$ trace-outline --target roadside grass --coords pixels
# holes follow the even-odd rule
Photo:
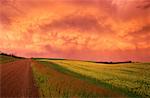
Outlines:
[[[32,63],[33,74],[40,92],[40,97],[45,98],[45,97],[48,98],[48,97],[53,98],[88,98],[103,98],[108,97],[117,96],[112,93],[112,91],[109,91],[109,92],[105,89],[101,89],[95,85],[82,80],[79,79],[81,78],[76,77],[76,78],[71,75],[69,71],[54,64],[49,62],[38,61],[38,63]],[[75,73],[74,75],[76,75]],[[72,72],[71,73],[72,75]]]
[[[15,58],[10,56],[0,55],[0,64],[6,63],[18,60],[18,58]]]
[[[47,84],[48,84],[48,80],[47,82],[48,78],[47,76],[37,72],[35,68],[33,67],[32,67],[34,78],[36,82],[37,86],[38,84],[40,96],[45,97],[49,97],[50,96],[49,91],[48,93],[49,88]]]

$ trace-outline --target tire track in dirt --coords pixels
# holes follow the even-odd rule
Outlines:
[[[8,97],[6,98],[11,97],[19,98],[21,97],[25,98],[25,97],[29,98],[30,97],[35,97],[37,98],[38,96],[38,91],[37,87],[36,87],[34,82],[32,73],[31,64],[32,61],[29,59],[23,59],[25,60],[20,60],[4,64],[0,64],[0,97],[3,98]]]

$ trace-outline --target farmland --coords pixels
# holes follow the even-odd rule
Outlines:
[[[113,92],[112,91],[101,87],[97,87],[96,85],[89,83],[74,77],[68,74],[63,73],[55,69],[57,67],[55,66],[54,68],[54,65],[48,62],[42,62],[36,63],[38,62],[34,62],[32,63],[33,73],[34,74],[38,87],[39,87],[39,91],[40,95],[42,98],[47,97],[55,97],[59,98],[63,97],[68,98],[72,97],[83,98],[90,98],[111,97],[120,97],[122,96],[118,94]]]
[[[41,59],[41,61],[51,62],[49,63],[54,64],[56,65],[54,66],[58,66],[60,71],[63,69],[66,70],[62,72],[69,73],[66,71],[69,71],[73,73],[73,74],[77,74],[81,76],[80,77],[75,75],[73,75],[81,79],[95,84],[101,86],[105,87],[109,89],[115,90],[121,93],[125,93],[123,94],[126,95],[133,97],[150,97],[150,77],[149,79],[150,73],[150,64],[148,63],[135,63],[117,64],[101,64],[89,62],[68,60],[47,60]]]
[[[111,64],[107,64],[99,63],[84,61],[73,60],[57,59],[41,59],[43,58],[35,59],[25,59],[13,57],[11,56],[1,55],[0,62],[0,74],[1,78],[0,83],[1,94],[0,97],[24,97],[57,98],[85,98],[92,98],[113,97],[118,98],[127,97],[139,97],[150,98],[150,63],[129,63]]]

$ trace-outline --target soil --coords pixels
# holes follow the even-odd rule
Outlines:
[[[16,61],[3,64],[0,64],[0,97],[3,98],[13,97],[14,98],[22,98],[20,97],[26,98],[30,98],[37,97],[35,98],[39,97],[38,90],[35,84],[32,73],[31,64],[32,60],[30,59],[22,59],[24,60],[20,60]]]

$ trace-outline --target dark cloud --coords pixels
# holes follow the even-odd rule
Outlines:
[[[44,48],[45,51],[49,53],[60,54],[63,52],[59,50],[60,49],[55,48],[50,45],[45,45]]]
[[[116,13],[116,5],[111,3],[113,2],[110,0],[70,0],[70,2],[68,2],[78,6],[85,7],[85,8],[88,7],[92,7],[92,6],[98,9],[100,10],[98,11],[103,11],[107,13],[108,12],[113,14]]]
[[[3,27],[7,29],[8,29],[11,24],[16,21],[15,18],[23,14],[23,11],[18,8],[19,7],[15,5],[17,4],[13,1],[7,0],[1,0],[0,3],[1,8],[0,9],[0,21]]]
[[[148,25],[145,26],[140,29],[140,30],[132,32],[130,32],[124,36],[125,39],[129,37],[132,37],[131,41],[130,39],[131,43],[132,43],[136,45],[136,47],[141,47],[137,44],[141,43],[145,43],[145,47],[147,44],[148,43],[150,43],[150,38],[149,40],[150,36],[150,26]]]
[[[137,36],[145,34],[143,35],[149,35],[150,33],[150,25],[145,25],[147,26],[143,26],[140,30],[134,32],[128,33],[131,34],[134,36],[137,35]]]
[[[150,24],[148,25],[143,27],[139,32],[146,32],[150,34]]]
[[[98,0],[69,0],[71,1],[66,1],[69,3],[81,5],[87,5],[96,4],[94,3]]]
[[[57,20],[53,20],[52,22],[45,24],[43,24],[39,26],[42,30],[47,31],[63,30],[74,30],[82,32],[99,32],[99,33],[110,30],[110,29],[104,26],[103,25],[103,21],[99,20],[97,20],[95,16],[91,15],[81,16],[83,15],[69,15],[67,16],[66,16],[62,18]]]
[[[11,24],[11,17],[10,19],[9,15],[6,14],[1,12],[0,15],[0,20],[3,25],[10,24]]]
[[[149,0],[145,0],[138,6],[136,7],[138,8],[145,9],[149,9],[150,7],[150,1]]]

